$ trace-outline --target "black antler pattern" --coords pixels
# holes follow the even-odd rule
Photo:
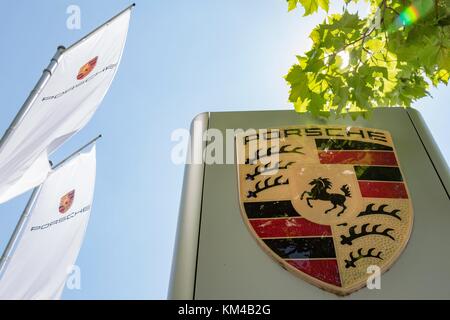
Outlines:
[[[276,178],[275,178],[273,183],[271,185],[270,182],[269,182],[271,178],[270,177],[264,180],[264,185],[265,186],[261,187],[260,186],[261,181],[258,181],[255,186],[255,190],[253,191],[248,191],[247,198],[257,198],[257,194],[265,190],[275,187],[283,185],[289,184],[289,180],[288,179],[284,182],[279,181],[281,180],[283,176],[281,175]]]
[[[385,209],[388,205],[386,204],[380,205],[378,209],[376,210],[373,208],[375,204],[373,203],[370,204],[366,206],[368,207],[365,210],[365,211],[359,213],[358,216],[358,217],[377,214],[387,215],[398,219],[401,220],[401,218],[397,213],[401,211],[397,209],[396,209],[392,211],[384,211],[384,207]]]
[[[269,157],[273,155],[280,154],[296,153],[297,154],[305,154],[299,150],[304,148],[302,147],[294,147],[290,150],[287,149],[292,146],[288,144],[281,147],[278,151],[274,151],[271,147],[267,148],[267,150],[266,154],[261,155],[261,152],[265,149],[260,149],[256,151],[255,157],[251,159],[249,158],[246,159],[245,164],[254,164],[256,161],[266,157]]]
[[[287,169],[290,165],[294,164],[296,162],[288,162],[285,166],[281,166],[281,162],[279,161],[273,166],[271,166],[272,163],[270,162],[261,167],[258,165],[255,169],[254,173],[252,174],[247,174],[246,176],[246,180],[254,180],[257,176],[270,172],[283,169]]]
[[[376,254],[374,256],[373,252],[376,248],[370,248],[365,255],[362,251],[364,249],[360,248],[357,252],[358,256],[354,257],[352,252],[351,251],[349,256],[350,260],[344,260],[345,264],[345,268],[347,268],[347,269],[351,267],[356,268],[356,264],[355,263],[359,260],[365,258],[375,258],[383,260],[381,256],[382,252],[380,251]]]
[[[359,232],[358,234],[355,230],[357,226],[355,225],[349,228],[349,236],[347,236],[341,235],[341,241],[340,243],[344,245],[345,244],[352,245],[352,241],[359,238],[366,236],[375,235],[381,235],[389,238],[393,240],[396,240],[393,236],[389,234],[390,231],[394,231],[394,229],[390,228],[386,228],[386,229],[382,231],[378,231],[379,227],[381,227],[381,224],[378,224],[374,225],[370,231],[366,229],[368,229],[369,223],[362,225],[360,234]]]

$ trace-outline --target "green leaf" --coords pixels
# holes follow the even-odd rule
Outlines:
[[[319,31],[320,30],[315,29],[311,32],[310,37],[314,44],[319,44],[321,40],[321,35]]]
[[[388,69],[385,67],[375,66],[371,68],[373,72],[372,75],[375,76],[377,75],[374,73],[380,73],[384,78],[388,78]]]
[[[324,108],[326,101],[322,95],[315,93],[311,93],[311,100],[308,106],[308,110],[310,111],[314,114],[318,114]]]
[[[311,99],[306,98],[304,99],[298,99],[294,104],[295,111],[299,113],[303,113],[308,111],[308,107],[310,100]]]
[[[329,0],[318,0],[318,3],[321,8],[327,12],[329,11]]]
[[[438,51],[437,56],[436,62],[438,66],[439,70],[440,69],[450,70],[450,49],[445,47],[440,47]]]
[[[417,52],[417,55],[420,60],[420,61],[424,67],[432,68],[436,63],[440,48],[436,46],[429,45],[421,49]]]
[[[298,5],[298,3],[300,3],[304,9],[304,16],[305,16],[309,15],[318,11],[319,5],[324,11],[328,12],[329,10],[329,1],[331,0],[287,0],[288,4],[288,11],[294,10]]]
[[[320,0],[298,0],[302,5],[305,11],[304,14],[304,16],[312,15],[310,14],[317,12],[318,8],[318,1]]]
[[[288,11],[290,11],[294,10],[297,6],[298,0],[287,0],[288,4]]]
[[[355,29],[359,27],[359,23],[360,21],[358,15],[359,14],[351,14],[347,11],[345,11],[340,19],[336,24],[337,27],[341,29],[345,29],[346,28],[351,29]]]
[[[441,82],[447,85],[449,81],[450,76],[450,72],[444,69],[440,70],[433,75],[432,80],[433,85],[436,86]]]
[[[385,44],[381,39],[369,39],[369,40],[365,42],[365,47],[371,51],[374,52],[378,52],[380,51],[384,48]]]
[[[309,90],[308,85],[308,79],[306,74],[298,65],[294,65],[286,77],[286,79],[291,85],[291,92],[289,97],[289,101],[293,102],[297,101],[299,97],[305,97],[308,93]]]

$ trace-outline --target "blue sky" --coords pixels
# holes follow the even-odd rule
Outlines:
[[[301,12],[288,13],[285,0],[190,0],[140,0],[133,12],[128,39],[121,65],[111,89],[91,123],[51,157],[57,161],[99,133],[105,136],[98,144],[98,168],[95,198],[90,224],[77,263],[81,269],[81,290],[65,290],[62,298],[71,299],[165,299],[167,292],[184,166],[171,164],[170,152],[174,144],[170,139],[173,129],[188,128],[191,120],[196,114],[205,111],[288,109],[288,88],[283,78],[296,56],[310,46],[308,36],[313,26],[324,18],[319,14],[302,19]],[[3,75],[0,79],[2,102],[0,109],[0,131],[5,130],[60,44],[69,45],[129,5],[130,1],[117,0],[21,1],[2,1],[0,66]],[[450,115],[448,86],[431,91],[434,99],[428,98],[416,102],[448,163],[450,159],[450,148],[446,123]],[[28,193],[0,206],[0,250],[5,246],[24,207]],[[81,30],[67,30],[66,25],[66,8],[73,3],[81,8]]]

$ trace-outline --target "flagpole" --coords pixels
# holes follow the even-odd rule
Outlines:
[[[44,88],[55,71],[59,63],[61,57],[65,50],[66,50],[64,46],[58,46],[57,51],[51,60],[47,68],[43,70],[41,77],[31,92],[19,111],[6,131],[0,141],[0,153],[12,134],[16,129],[23,119],[41,92]]]
[[[29,216],[30,210],[35,201],[40,189],[42,185],[41,185],[34,188],[31,196],[18,222],[8,243],[0,259],[0,281],[4,271],[4,270],[7,265],[11,253],[14,247],[19,235],[24,227],[25,223]]]
[[[98,139],[102,138],[102,134],[99,134],[98,136],[94,138],[90,141],[78,149],[68,156],[62,160],[57,164],[53,166],[52,165],[52,170],[54,170],[58,168],[78,154],[86,148],[97,141]]]
[[[18,222],[8,243],[0,259],[0,280],[11,254],[17,240],[18,239],[29,216],[30,210],[32,207],[42,186],[42,184],[34,188],[29,200]],[[78,154],[86,148],[94,143],[103,136],[100,134],[81,147],[65,158],[56,165],[52,166],[52,171],[58,168]]]
[[[132,5],[128,6],[128,7],[117,14],[104,23],[93,30],[84,37],[79,40],[71,45],[66,49],[66,51],[71,49],[80,43],[103,27],[107,25],[117,18],[118,17],[127,11],[133,8],[136,4],[134,2]]]

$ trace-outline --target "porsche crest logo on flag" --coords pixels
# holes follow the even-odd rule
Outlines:
[[[85,78],[86,76],[90,74],[97,64],[98,56],[92,59],[80,68],[80,69],[77,76],[77,80],[81,80]]]
[[[239,161],[238,166],[239,196],[242,216],[251,233],[263,249],[286,269],[319,287],[339,295],[345,295],[364,287],[368,278],[368,267],[376,264],[383,272],[389,269],[404,249],[409,239],[413,223],[412,204],[401,172],[391,136],[388,131],[355,127],[333,126],[296,126],[236,135],[236,151]]]
[[[72,205],[74,200],[75,190],[73,190],[69,192],[62,197],[61,196],[59,207],[59,212],[62,214],[66,213],[70,208]]]

